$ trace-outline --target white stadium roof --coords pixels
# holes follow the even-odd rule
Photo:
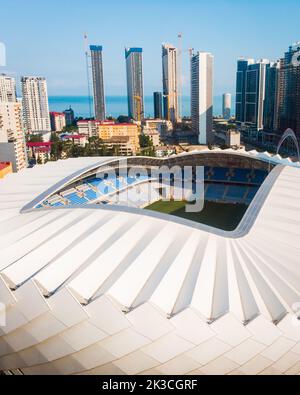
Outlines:
[[[111,205],[38,209],[32,207],[45,196],[45,191],[54,191],[77,176],[117,158],[82,158],[53,162],[7,176],[0,184],[0,300],[5,306],[6,325],[0,328],[0,371],[29,374],[78,374],[82,373],[111,374],[125,374],[246,373],[300,373],[300,328],[294,314],[300,303],[300,179],[299,164],[263,153],[227,150],[228,154],[252,157],[278,165],[271,172],[262,185],[237,229],[231,233],[186,220],[144,210]]]

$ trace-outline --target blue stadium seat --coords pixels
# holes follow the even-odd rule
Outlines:
[[[262,170],[255,170],[254,172],[254,176],[252,176],[251,182],[255,184],[257,184],[261,185],[265,179],[267,175],[267,172]]]
[[[64,206],[65,205],[61,202],[59,201],[55,203],[51,203],[51,206],[54,207]]]
[[[237,203],[237,202],[241,202],[245,199],[244,198],[247,188],[244,186],[229,185],[226,194],[226,200]]]
[[[123,184],[121,180],[118,178],[115,180],[115,184],[114,185],[117,190],[123,189],[122,188],[126,185],[124,184]]]
[[[204,170],[204,179],[206,180],[210,180],[212,171],[211,168],[206,166]]]
[[[252,201],[256,194],[259,188],[260,187],[250,186],[248,188],[248,192],[246,198],[246,202],[248,205]]]
[[[110,180],[109,182],[107,177],[106,181],[100,178],[96,178],[91,180],[86,181],[86,185],[87,184],[91,185],[97,189],[97,193],[101,194],[101,195],[110,193],[114,191],[116,191],[115,190],[112,185],[108,185],[111,184],[113,184],[114,181]],[[111,177],[111,178],[115,179],[115,177]]]
[[[115,190],[112,185],[111,185],[105,181],[101,181],[97,186],[97,189],[100,193],[104,195],[114,192]]]
[[[116,177],[117,178],[112,177],[110,180],[116,190],[119,190],[127,186],[126,180],[123,179],[123,176],[122,178]]]
[[[127,177],[127,180],[126,180],[129,185],[130,185],[136,182],[136,179],[132,177]]]
[[[99,197],[99,193],[98,195],[94,190],[90,189],[88,190],[87,190],[84,192],[86,197],[89,201],[92,201],[98,198]]]
[[[249,177],[246,177],[249,175],[250,171],[247,169],[234,169],[233,171],[234,175],[230,177],[230,181],[235,182],[244,183],[248,183],[249,181]]]
[[[209,184],[206,189],[205,194],[205,199],[208,200],[219,200],[223,199],[223,196],[225,191],[226,185],[222,184]]]
[[[213,175],[209,178],[214,181],[219,181],[224,182],[228,181],[228,177],[227,174],[229,170],[227,169],[229,168],[214,167],[213,170]]]
[[[82,205],[87,203],[89,201],[85,198],[81,197],[78,196],[76,192],[74,192],[70,194],[66,196],[65,196],[71,204],[78,205]]]
[[[149,179],[149,177],[144,175],[140,175],[139,177],[127,177],[127,179],[126,180],[128,185],[131,185],[138,182],[145,181]]]
[[[86,183],[91,185],[95,187],[97,187],[102,181],[102,179],[100,178],[94,178],[94,179],[86,181]]]

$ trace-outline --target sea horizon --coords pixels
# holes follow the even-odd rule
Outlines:
[[[67,109],[71,106],[74,111],[76,117],[81,117],[85,118],[90,117],[89,102],[88,96],[84,95],[49,95],[49,107],[50,111],[56,111],[61,112]],[[127,115],[127,96],[123,95],[110,95],[106,97],[106,116],[118,117],[120,115]],[[153,106],[153,95],[145,95],[144,98],[145,112],[145,116],[149,118],[153,117],[154,113]],[[214,96],[213,111],[214,116],[222,115],[222,95],[218,95]],[[190,96],[182,96],[182,116],[190,116]],[[93,103],[91,97],[91,113],[93,116]],[[232,107],[232,114],[234,114],[234,110]],[[233,99],[231,103],[234,103]]]

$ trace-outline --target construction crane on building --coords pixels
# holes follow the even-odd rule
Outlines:
[[[86,65],[86,72],[88,91],[88,96],[89,112],[90,118],[92,118],[92,114],[91,97],[90,78],[90,73],[89,56],[90,58],[89,51],[88,38],[87,33],[84,33],[84,46]]]
[[[138,133],[141,134],[141,129],[142,131],[141,124],[141,107],[142,109],[141,100],[142,100],[140,96],[136,95],[135,94],[134,99],[136,102],[136,108],[137,118],[136,120],[138,124]]]
[[[193,48],[183,49],[182,42],[183,33],[181,32],[179,33],[178,34],[178,117],[181,121],[182,117],[182,98],[183,84],[182,80],[183,74],[182,75],[183,65],[183,54],[187,52],[188,52],[189,56],[190,59],[193,53]]]
[[[182,114],[182,33],[178,33],[178,77],[178,116],[179,120],[181,120]]]

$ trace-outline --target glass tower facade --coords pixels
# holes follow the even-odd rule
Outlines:
[[[242,58],[238,60],[237,64],[236,87],[236,121],[241,123],[245,122],[245,101],[246,81],[246,77],[247,73],[248,65],[255,62],[251,59],[242,59]]]
[[[248,124],[250,126],[259,130],[264,128],[263,127],[264,107],[265,93],[266,70],[270,63],[269,61],[264,59],[256,62],[252,59],[239,59],[237,66],[236,97],[236,118],[237,122]]]
[[[192,130],[198,137],[198,144],[208,145],[212,144],[214,140],[213,131],[213,67],[214,59],[212,54],[204,52],[198,52],[191,55],[191,116]]]
[[[278,130],[278,121],[279,89],[279,80],[280,62],[272,64],[266,68],[266,88],[264,108],[264,130],[271,132]]]
[[[144,119],[144,108],[143,85],[143,79],[142,56],[142,48],[126,48],[125,51],[127,82],[128,115],[129,117],[135,120],[140,120]]]
[[[93,87],[94,107],[94,111],[95,119],[100,120],[105,120],[105,97],[104,90],[103,73],[102,50],[102,46],[90,45],[91,58],[92,70]]]
[[[300,41],[294,45],[290,46],[284,57],[280,62],[280,70],[279,115],[279,127],[281,132],[284,132],[287,128],[291,128],[295,133],[300,142]]]
[[[177,57],[178,51],[173,45],[169,44],[164,44],[162,47],[162,64],[163,86],[163,92],[164,114],[164,118],[173,122],[173,123],[177,122],[178,118],[178,98],[177,65]]]
[[[154,102],[154,118],[157,119],[162,119],[162,93],[160,92],[154,92],[153,96]]]
[[[73,109],[70,106],[70,108],[65,110],[64,112],[66,121],[66,126],[70,126],[73,125],[74,121],[75,118]]]

